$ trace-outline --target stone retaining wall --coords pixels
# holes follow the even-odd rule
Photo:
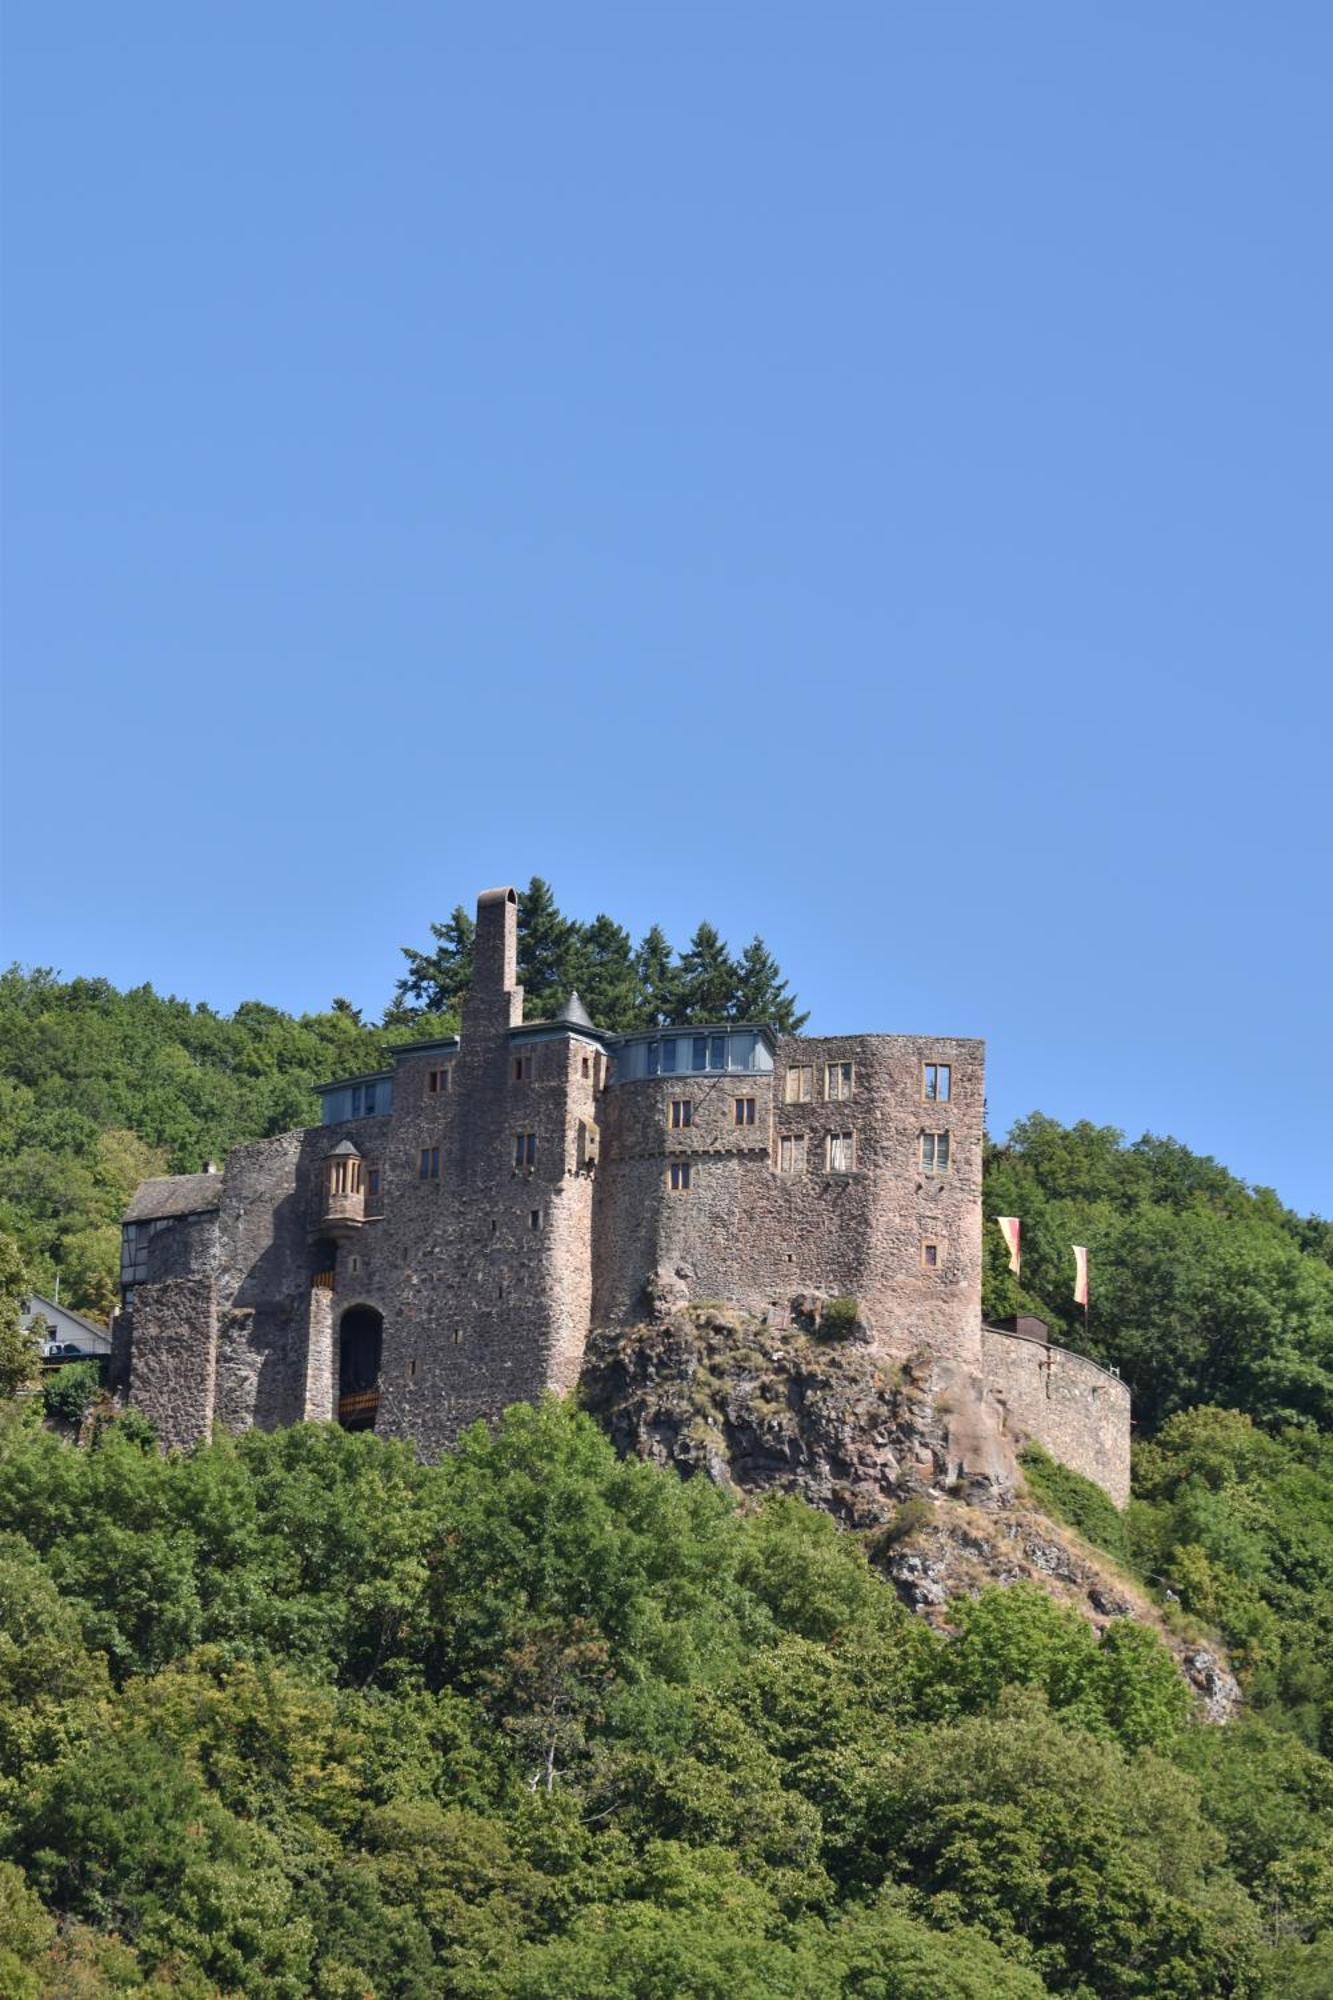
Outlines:
[[[1018,1449],[1027,1440],[1036,1440],[1057,1460],[1101,1486],[1119,1508],[1128,1502],[1130,1485],[1130,1396],[1127,1384],[1088,1358],[1031,1338],[984,1325],[982,1332],[982,1362],[985,1381],[1005,1410],[1005,1430]]]

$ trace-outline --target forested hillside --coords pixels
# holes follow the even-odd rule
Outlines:
[[[1030,1494],[1132,1573],[1180,1635],[1226,1649],[1248,1698],[1243,1721],[1200,1725],[1172,1660],[1147,1626],[1114,1619],[1104,1635],[1026,1586],[954,1601],[944,1635],[903,1610],[886,1575],[901,1524],[858,1538],[792,1499],[747,1510],[700,1480],[618,1460],[589,1419],[559,1405],[516,1411],[436,1468],[379,1439],[310,1426],[161,1458],[140,1417],[95,1414],[79,1442],[42,1425],[39,1396],[0,1400],[0,1992],[17,1997],[152,1992],[281,2000],[777,2000],[993,2000],[1053,1993],[1100,2000],[1316,1999],[1333,1984],[1333,1233],[1171,1141],[1032,1116],[987,1154],[986,1212],[1024,1218],[1023,1290],[988,1222],[986,1310],[1041,1312],[1056,1338],[1122,1370],[1136,1396],[1135,1498],[1123,1516],[1087,1483],[1034,1454]],[[96,1313],[111,1304],[119,1210],[142,1173],[196,1169],[237,1142],[312,1119],[314,1081],[381,1065],[390,1044],[450,1023],[466,988],[470,929],[457,911],[370,1027],[344,1001],[298,1020],[254,1001],[228,1017],[141,989],[13,971],[0,982],[0,1389],[20,1379],[15,1302],[29,1279]],[[748,975],[704,926],[685,952],[565,920],[535,884],[521,970],[542,1013],[574,983],[621,1023],[794,1010],[780,972],[756,940]],[[1070,1299],[1070,1243],[1090,1248],[1093,1307],[1087,1325]]]

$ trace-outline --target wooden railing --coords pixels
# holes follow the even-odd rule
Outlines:
[[[377,1413],[380,1397],[378,1389],[341,1395],[338,1402],[338,1419],[341,1424],[354,1419],[368,1419],[372,1421]]]
[[[316,1272],[311,1279],[311,1289],[333,1290],[335,1282],[335,1269]]]

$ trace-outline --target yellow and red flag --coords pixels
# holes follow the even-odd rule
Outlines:
[[[1075,1303],[1087,1307],[1088,1303],[1088,1253],[1085,1246],[1072,1246],[1076,1268],[1073,1298]]]
[[[1020,1274],[1021,1264],[1021,1222],[1019,1218],[1009,1217],[997,1217],[996,1221],[1007,1246],[1009,1254],[1009,1268],[1016,1276]]]

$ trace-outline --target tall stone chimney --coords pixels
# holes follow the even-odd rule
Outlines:
[[[523,1017],[523,992],[517,981],[517,895],[512,887],[487,890],[478,897],[472,983],[463,1009],[463,1035],[496,1033],[521,1024]]]

